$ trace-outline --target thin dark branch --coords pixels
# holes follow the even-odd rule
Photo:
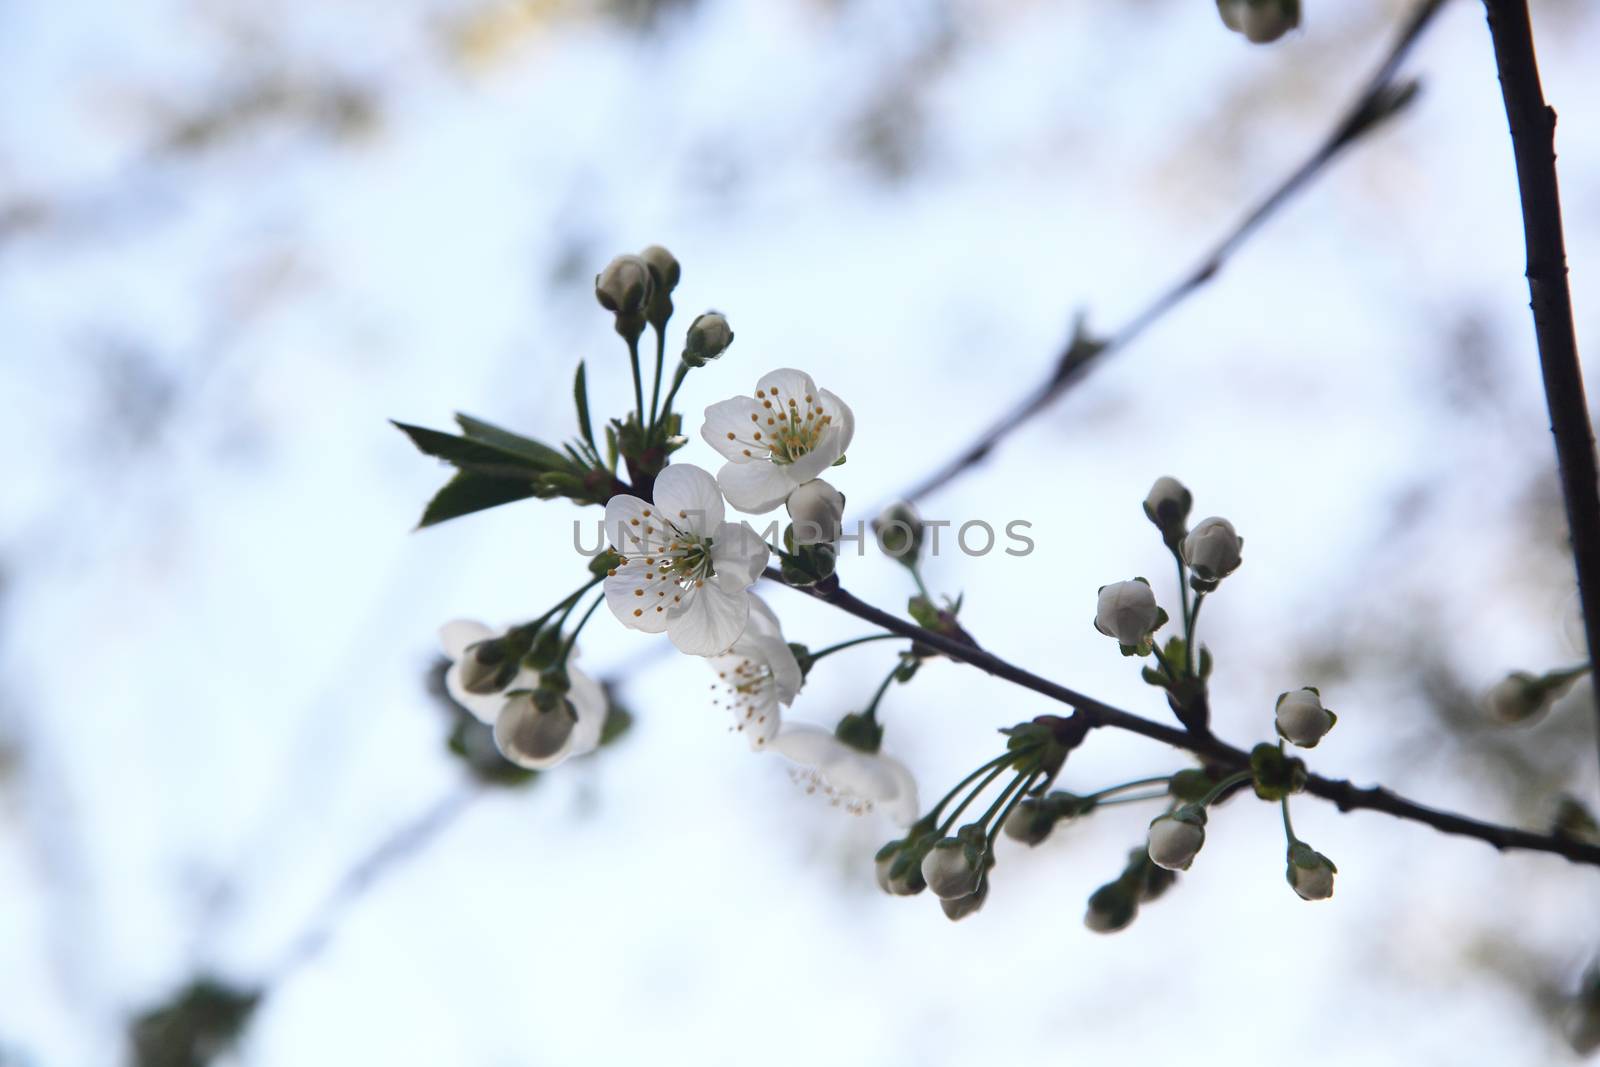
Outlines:
[[[800,590],[871,624],[912,639],[943,654],[1070,707],[1087,718],[1092,726],[1121,729],[1191,752],[1212,763],[1237,771],[1249,767],[1249,754],[1209,734],[1194,733],[1143,718],[1020,668],[970,643],[936,633],[863,602],[831,580],[824,585]],[[1428,825],[1441,832],[1476,838],[1500,850],[1517,849],[1552,853],[1577,863],[1600,866],[1600,845],[1488,823],[1416,804],[1382,787],[1358,787],[1349,781],[1310,775],[1306,791],[1333,802],[1341,811],[1369,810]],[[780,572],[770,568],[764,576],[784,585]]]
[[[1405,22],[1385,58],[1312,153],[1257,204],[1195,266],[1109,337],[1095,338],[1078,328],[1042,383],[958,455],[904,494],[907,500],[916,501],[932,493],[986,458],[1007,436],[1052,404],[1104,357],[1123,348],[1221,272],[1226,262],[1269,218],[1313,180],[1345,149],[1401,111],[1415,95],[1417,82],[1396,80],[1402,62],[1446,0],[1423,0]]]
[[[1543,380],[1574,557],[1590,660],[1600,655],[1600,478],[1578,353],[1570,291],[1554,147],[1556,114],[1543,98],[1526,0],[1486,0],[1486,9],[1512,142],[1525,232],[1526,270]]]

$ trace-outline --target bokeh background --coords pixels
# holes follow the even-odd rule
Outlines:
[[[569,375],[586,358],[596,413],[622,413],[631,395],[625,354],[591,295],[591,277],[613,254],[661,241],[684,262],[679,311],[725,310],[739,340],[682,394],[691,413],[781,366],[803,367],[855,407],[857,440],[837,478],[859,519],[937,465],[1044,375],[1079,309],[1108,329],[1142,306],[1318,140],[1381,54],[1407,5],[1383,0],[1307,0],[1304,31],[1265,49],[1224,31],[1209,0],[421,0],[405,4],[143,0],[115,5],[14,0],[0,5],[0,447],[9,458],[0,496],[0,1064],[114,1064],[129,1056],[129,1026],[203,977],[260,996],[225,1064],[395,1064],[1140,1062],[1459,1065],[1568,1063],[1562,1000],[1600,949],[1597,873],[1303,800],[1296,828],[1341,868],[1335,900],[1307,906],[1286,888],[1276,810],[1238,801],[1219,812],[1196,868],[1122,935],[1084,930],[1083,899],[1117,873],[1151,813],[1114,808],[1032,850],[1003,846],[987,908],[961,923],[873,888],[870,856],[893,828],[813,803],[710,708],[706,668],[597,616],[582,656],[637,716],[618,743],[513,789],[482,784],[445,747],[453,719],[429,683],[441,621],[526,619],[577,584],[569,504],[526,502],[411,534],[443,472],[386,425],[389,417],[442,427],[457,408],[552,441],[571,434]],[[1317,684],[1341,719],[1313,766],[1491,819],[1545,826],[1561,793],[1596,794],[1592,691],[1586,682],[1536,727],[1489,726],[1475,695],[1506,671],[1580,659],[1572,578],[1526,302],[1513,167],[1480,4],[1457,0],[1415,50],[1423,97],[1279,215],[1207,290],[1106,364],[980,468],[925,503],[938,518],[1032,522],[1033,557],[941,555],[927,571],[983,642],[1021,664],[1160,719],[1164,705],[1090,623],[1098,585],[1146,573],[1171,607],[1170,562],[1138,504],[1156,475],[1175,474],[1246,537],[1245,563],[1205,612],[1218,732],[1241,744],[1268,737],[1277,692]],[[1600,330],[1600,13],[1582,0],[1536,0],[1536,36],[1558,132],[1580,339]],[[997,729],[1051,708],[959,665],[934,663],[884,703],[887,742],[933,798],[995,749]],[[820,666],[791,716],[825,724],[864,701],[891,654],[871,644]],[[1095,736],[1061,779],[1081,791],[1185,764],[1137,738]],[[819,646],[866,630],[794,593],[768,591],[792,638]],[[901,570],[872,556],[844,561],[846,585],[890,608],[910,593]],[[698,440],[678,458],[715,465]]]

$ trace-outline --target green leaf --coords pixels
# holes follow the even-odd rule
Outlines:
[[[514,480],[462,470],[436,494],[427,506],[418,525],[418,529],[438,524],[457,517],[537,495],[532,479]]]
[[[592,431],[586,385],[586,365],[580,361],[575,375],[574,386],[574,396],[582,438],[593,448],[596,446]]]
[[[543,467],[550,468],[566,467],[566,460],[559,452],[535,440],[508,431],[486,422],[461,413],[456,413],[456,420],[468,437],[513,454],[521,456]]]
[[[522,478],[550,468],[545,464],[535,462],[521,453],[508,450],[478,440],[407,424],[392,420],[394,425],[408,436],[418,450],[463,469],[470,469],[482,474],[510,478]],[[551,454],[564,469],[566,461],[552,450]]]

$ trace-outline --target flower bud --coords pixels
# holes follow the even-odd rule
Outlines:
[[[497,693],[509,685],[518,673],[519,663],[508,643],[502,637],[479,642],[467,648],[461,660],[460,677],[462,687],[471,693],[482,695]]]
[[[900,842],[897,853],[892,857],[880,883],[892,895],[909,896],[921,893],[928,886],[921,870],[922,860],[931,846],[925,844]],[[884,850],[880,850],[879,859],[884,859]]]
[[[1579,1057],[1587,1056],[1600,1049],[1600,965],[1589,969],[1582,979],[1577,993],[1568,1004],[1563,1029],[1569,1045]]]
[[[1205,841],[1204,823],[1206,819],[1204,809],[1196,805],[1185,805],[1171,814],[1160,816],[1151,822],[1149,830],[1148,853],[1152,863],[1171,871],[1187,871]]]
[[[1174,548],[1186,534],[1186,521],[1192,505],[1192,496],[1189,490],[1172,477],[1164,476],[1156,480],[1143,504],[1144,511],[1149,519],[1162,533],[1164,541]]]
[[[650,300],[654,284],[649,266],[640,256],[622,255],[614,258],[596,278],[595,285],[596,298],[603,308],[614,313],[619,319],[636,318],[641,319]]]
[[[823,479],[814,479],[802,484],[792,491],[787,502],[787,509],[794,526],[794,540],[797,545],[831,544],[838,540],[846,497]]]
[[[880,550],[885,554],[908,566],[915,566],[918,561],[923,540],[924,526],[917,509],[908,502],[903,501],[888,506],[872,523]]]
[[[696,368],[703,367],[708,361],[718,358],[733,343],[734,335],[725,317],[717,311],[709,311],[697,317],[691,324],[686,335],[685,348],[681,358],[685,364]]]
[[[554,690],[541,689],[536,691],[524,690],[513,692],[494,723],[494,739],[497,747],[508,760],[524,768],[539,769],[560,761],[571,744],[577,720],[576,710],[568,699]]]
[[[1197,591],[1208,592],[1240,566],[1243,542],[1227,519],[1212,517],[1201,521],[1181,542],[1181,557],[1193,572],[1191,584]]]
[[[1336,722],[1336,716],[1322,706],[1318,689],[1308,687],[1280,694],[1276,706],[1276,727],[1280,736],[1291,743],[1301,747],[1312,748],[1329,732]]]
[[[1530,721],[1542,715],[1566,690],[1567,684],[1551,685],[1548,680],[1550,676],[1536,676],[1526,671],[1517,671],[1508,675],[1489,689],[1484,698],[1485,708],[1492,717],[1503,724],[1513,725]]]
[[[921,873],[928,887],[941,898],[953,899],[967,896],[977,891],[980,872],[973,849],[965,842],[956,838],[947,838],[938,842],[924,857],[921,864]]]
[[[1327,899],[1333,896],[1336,867],[1332,862],[1303,842],[1295,841],[1288,849],[1287,880],[1298,896],[1307,901],[1315,901]]]
[[[1261,44],[1275,41],[1291,30],[1297,28],[1300,22],[1300,0],[1217,0],[1218,11],[1224,24],[1230,29],[1243,35],[1253,43]]]
[[[892,893],[891,871],[905,841],[897,840],[884,845],[876,854],[874,861],[874,870],[875,880],[879,888],[886,893]]]
[[[1166,623],[1166,614],[1158,606],[1149,583],[1143,577],[1100,587],[1094,624],[1098,631],[1117,640],[1125,655],[1148,655],[1152,646],[1152,633]]]
[[[940,898],[940,905],[946,917],[953,921],[958,921],[981,909],[987,897],[989,884],[988,879],[983,877],[974,892],[966,896],[957,898]]]
[[[1084,923],[1089,930],[1102,933],[1116,932],[1126,928],[1136,916],[1139,904],[1132,889],[1119,879],[1100,887],[1089,898]]]
[[[651,275],[653,293],[660,295],[670,294],[676,287],[681,277],[681,268],[679,263],[669,250],[659,245],[650,245],[641,252],[639,257],[646,265]]]
[[[1050,835],[1057,820],[1057,814],[1045,800],[1029,797],[1018,803],[1003,823],[1003,831],[1008,838],[1033,846],[1040,844]]]

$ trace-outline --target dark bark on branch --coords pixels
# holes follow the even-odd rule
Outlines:
[[[1526,269],[1543,380],[1574,557],[1590,662],[1600,653],[1600,482],[1574,327],[1554,147],[1556,114],[1543,98],[1526,0],[1486,0],[1486,9],[1512,142],[1525,232]]]
[[[799,590],[887,631],[896,633],[931,647],[942,654],[1068,706],[1087,718],[1092,726],[1125,730],[1194,753],[1210,762],[1235,770],[1248,769],[1250,754],[1211,735],[1191,732],[1146,719],[1020,668],[974,645],[939,634],[861,601],[831,579],[820,586]],[[1488,823],[1420,805],[1381,787],[1358,787],[1349,781],[1312,774],[1306,791],[1333,802],[1341,811],[1369,810],[1428,825],[1439,831],[1478,839],[1501,851],[1516,849],[1552,853],[1577,863],[1600,866],[1600,845]],[[785,585],[779,572],[770,568],[764,576]]]
[[[1046,409],[1104,357],[1123,348],[1221,272],[1226,262],[1266,221],[1314,179],[1345,149],[1398,113],[1415,96],[1417,82],[1396,80],[1402,62],[1446,0],[1423,0],[1407,20],[1385,58],[1316,149],[1249,212],[1193,268],[1107,339],[1076,332],[1056,359],[1046,379],[993,426],[948,463],[906,492],[905,500],[919,501],[985,459],[1006,437]]]

